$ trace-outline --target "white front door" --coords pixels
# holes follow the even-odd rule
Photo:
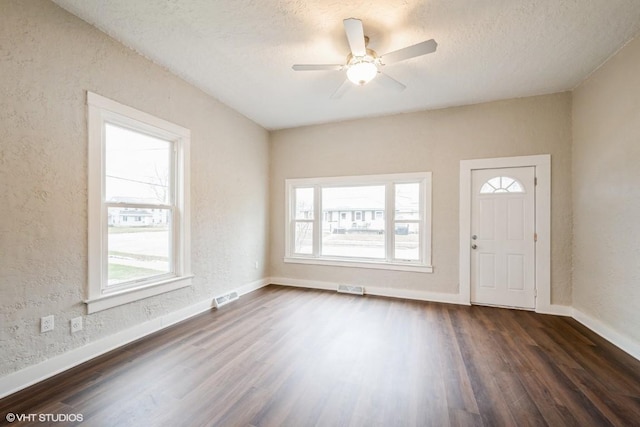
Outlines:
[[[471,247],[471,303],[513,307],[531,309],[535,307],[535,167],[518,167],[516,168],[484,169],[472,170],[471,231],[468,242]]]

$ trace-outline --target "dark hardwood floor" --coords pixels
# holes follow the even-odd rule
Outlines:
[[[0,401],[0,424],[8,412],[23,414],[82,414],[83,425],[100,426],[522,426],[532,425],[571,426],[640,426],[640,362],[620,350],[571,319],[526,312],[476,306],[468,307],[269,286],[216,311],[208,312],[140,340],[6,398]],[[78,423],[50,423],[59,426]]]

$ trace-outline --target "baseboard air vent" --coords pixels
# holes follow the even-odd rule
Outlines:
[[[347,293],[357,295],[364,295],[364,288],[363,286],[351,285],[339,284],[337,288],[337,292],[342,293]]]
[[[214,306],[215,308],[219,308],[229,303],[238,299],[239,297],[238,292],[234,291],[227,294],[222,295],[214,298]]]

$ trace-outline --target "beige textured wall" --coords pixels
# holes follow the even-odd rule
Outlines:
[[[459,160],[541,154],[552,154],[552,304],[571,305],[571,94],[558,94],[431,111],[299,128],[273,132],[271,136],[271,276],[276,277],[360,284],[367,286],[398,288],[414,291],[458,293]],[[408,172],[433,171],[433,190],[432,257],[434,270],[432,274],[293,264],[284,264],[284,179],[291,178]]]
[[[638,36],[574,91],[573,122],[574,146],[573,156],[574,266],[573,281],[574,307],[640,344],[640,42]]]
[[[264,129],[46,0],[1,0],[0,8],[0,376],[143,322],[179,309],[266,276],[268,211],[268,134]],[[85,313],[87,265],[87,160],[86,93],[87,89],[191,129],[192,133],[192,259],[194,286],[85,317],[84,331],[71,336],[68,324],[70,319]],[[39,317],[50,314],[56,315],[56,330],[45,334],[39,334]]]

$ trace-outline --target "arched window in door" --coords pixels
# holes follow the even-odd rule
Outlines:
[[[524,186],[517,180],[513,178],[505,176],[498,176],[490,179],[484,183],[481,187],[480,192],[481,194],[504,193],[524,193],[525,191]]]

